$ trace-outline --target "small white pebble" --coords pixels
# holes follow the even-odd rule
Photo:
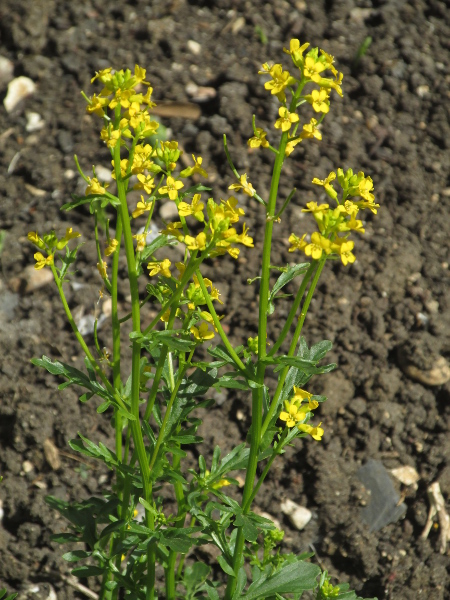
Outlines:
[[[187,43],[187,47],[190,52],[195,55],[199,55],[201,53],[202,49],[201,44],[193,40],[188,40]]]
[[[312,518],[312,514],[310,510],[297,504],[290,499],[286,499],[280,506],[281,512],[287,516],[291,523],[296,529],[301,530],[305,528],[305,527]]]

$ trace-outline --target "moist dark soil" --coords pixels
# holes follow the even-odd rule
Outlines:
[[[74,313],[94,314],[100,281],[97,273],[91,221],[88,210],[60,212],[60,206],[85,188],[74,167],[74,153],[88,172],[92,163],[110,169],[110,156],[99,140],[99,120],[86,114],[80,88],[92,95],[89,78],[101,68],[146,67],[156,102],[196,103],[199,114],[162,119],[186,152],[202,156],[213,181],[214,198],[226,197],[233,178],[225,159],[221,134],[226,133],[235,164],[265,196],[270,184],[271,156],[248,148],[253,112],[260,126],[271,128],[278,108],[257,73],[263,62],[281,62],[291,37],[307,41],[335,56],[338,69],[344,72],[344,98],[333,97],[331,110],[322,127],[323,140],[300,144],[283,171],[282,196],[297,188],[294,200],[275,229],[274,264],[290,263],[287,236],[314,230],[312,221],[300,211],[309,200],[324,200],[320,189],[310,183],[341,166],[373,177],[379,214],[366,216],[366,234],[356,242],[357,263],[347,267],[334,263],[325,269],[304,330],[309,345],[323,339],[331,339],[337,370],[311,383],[311,389],[330,398],[319,410],[325,433],[322,443],[303,439],[274,466],[255,507],[279,519],[286,532],[284,549],[298,553],[314,549],[317,561],[340,582],[348,581],[362,595],[394,600],[450,598],[448,550],[440,554],[440,527],[434,527],[426,540],[421,538],[429,507],[427,487],[437,480],[447,502],[450,495],[450,386],[446,361],[450,356],[449,328],[450,138],[449,113],[450,73],[448,4],[435,0],[329,0],[257,2],[184,0],[126,1],[2,0],[0,7],[0,55],[13,62],[13,75],[0,83],[0,101],[5,97],[8,79],[24,75],[36,82],[37,90],[9,114],[0,103],[0,228],[4,236],[1,256],[0,303],[0,451],[2,519],[0,527],[0,584],[24,597],[69,599],[84,597],[62,580],[71,568],[50,536],[66,525],[43,500],[48,493],[70,501],[100,494],[112,475],[74,454],[66,443],[80,432],[97,441],[114,444],[108,415],[97,415],[95,401],[81,405],[73,389],[57,390],[58,380],[30,364],[31,357],[44,355],[82,366],[81,352],[72,338],[54,285],[26,286],[35,249],[26,241],[27,231],[75,228],[84,235],[73,286],[67,286],[68,301]],[[208,266],[205,273],[218,284],[225,300],[224,321],[233,341],[240,342],[256,332],[258,291],[246,278],[258,276],[264,215],[259,205],[242,196],[255,249],[242,252],[239,261],[225,258]],[[360,512],[370,499],[357,477],[358,469],[370,459],[380,460],[388,470],[404,466],[414,467],[419,475],[418,485],[406,486],[392,479],[406,506],[404,518],[372,532]],[[217,443],[226,451],[243,439],[250,419],[249,399],[224,392],[205,416],[203,454],[208,455]],[[312,510],[313,518],[302,532],[295,530],[279,510],[286,497]],[[288,305],[280,303],[271,321],[270,338],[275,340]],[[27,112],[37,112],[46,124],[41,130],[26,131]],[[127,284],[124,271],[120,310],[129,310]],[[365,55],[358,58],[358,51],[369,36],[373,40]]]

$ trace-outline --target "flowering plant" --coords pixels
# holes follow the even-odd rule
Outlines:
[[[70,520],[70,531],[56,536],[58,542],[79,542],[85,547],[67,552],[63,557],[70,562],[88,560],[71,572],[79,577],[100,577],[100,599],[206,598],[251,599],[299,598],[305,590],[313,590],[316,598],[358,598],[345,584],[333,586],[328,575],[310,560],[313,555],[282,554],[278,547],[283,535],[270,520],[252,511],[252,504],[273,463],[296,438],[308,436],[318,442],[326,432],[314,415],[326,398],[304,389],[312,377],[332,371],[334,364],[320,364],[332,345],[325,340],[309,348],[301,333],[314,292],[326,261],[341,260],[344,265],[355,262],[351,232],[364,233],[363,222],[356,217],[366,208],[377,213],[371,177],[340,169],[312,182],[322,187],[334,204],[310,202],[303,211],[312,213],[319,229],[310,236],[291,233],[289,252],[302,251],[311,261],[283,266],[271,265],[272,232],[295,193],[280,203],[278,191],[282,167],[297,145],[311,138],[322,139],[320,124],[329,111],[332,90],[341,96],[342,73],[337,72],[331,55],[293,39],[285,51],[293,61],[294,75],[278,64],[264,64],[260,73],[270,78],[264,86],[281,104],[272,134],[254,124],[249,146],[274,153],[272,181],[268,196],[235,169],[225,141],[225,153],[236,180],[228,189],[246,194],[262,206],[266,216],[260,278],[258,335],[237,348],[231,344],[214,307],[221,297],[213,282],[202,275],[201,266],[207,259],[227,255],[236,260],[242,248],[254,247],[236,196],[220,201],[202,195],[211,189],[200,183],[188,183],[193,174],[208,178],[202,158],[193,156],[193,166],[179,169],[181,152],[176,141],[154,141],[159,125],[152,117],[152,89],[143,68],[115,72],[109,67],[92,77],[104,86],[98,95],[86,96],[87,112],[102,118],[101,138],[110,150],[116,194],[97,178],[95,167],[90,178],[75,160],[87,190],[62,207],[66,211],[87,203],[93,215],[99,274],[103,283],[100,295],[111,295],[112,356],[100,348],[95,327],[92,348],[79,331],[63,292],[80,247],[69,248],[80,235],[68,227],[64,235],[29,233],[28,238],[37,248],[35,269],[50,267],[71,327],[85,354],[85,372],[45,356],[32,362],[65,379],[60,388],[75,384],[85,389],[79,400],[101,399],[97,412],[112,411],[116,447],[111,448],[82,436],[69,442],[72,449],[103,462],[115,472],[115,485],[102,496],[71,504],[49,496],[48,503]],[[185,468],[186,446],[202,443],[197,433],[201,420],[192,413],[199,408],[209,408],[214,401],[204,397],[211,388],[244,390],[251,394],[252,420],[247,439],[224,457],[217,446],[212,457],[199,456],[197,469]],[[275,312],[281,289],[301,278],[288,315],[276,342],[268,349],[268,317]],[[131,298],[131,313],[119,315],[118,290],[119,256],[125,254]],[[156,238],[151,235],[153,211],[160,202],[174,202],[179,219],[168,223]],[[194,559],[196,547],[213,543],[218,549],[217,569]],[[131,319],[131,373],[125,377],[122,325]],[[244,469],[247,476],[240,502],[226,493],[227,487],[238,483],[233,474]],[[177,514],[167,514],[160,492],[162,485],[171,486]],[[106,221],[103,253],[99,214],[107,208],[115,220],[114,236]],[[183,256],[174,265],[167,255],[168,247],[179,245]],[[126,196],[133,190],[140,190],[140,200],[130,210]],[[315,116],[302,123],[297,109],[309,106]],[[275,372],[279,380],[273,392],[267,385],[267,372]],[[147,319],[144,307],[150,302],[158,306],[157,315]],[[207,362],[198,350],[204,343],[212,360]],[[145,296],[138,284],[143,277],[147,282]],[[278,352],[286,341],[287,352]],[[278,270],[276,282],[269,276]],[[332,184],[337,179],[339,194]]]

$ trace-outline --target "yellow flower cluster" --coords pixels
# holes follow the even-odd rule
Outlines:
[[[366,177],[362,171],[356,174],[350,169],[345,172],[338,168],[337,173],[331,172],[325,180],[314,178],[312,183],[323,187],[328,196],[338,204],[335,208],[330,208],[329,204],[325,203],[319,205],[315,202],[310,202],[302,212],[312,212],[320,231],[312,233],[310,244],[306,240],[306,233],[300,238],[294,234],[289,237],[290,247],[289,252],[300,250],[315,260],[319,260],[323,255],[339,256],[343,264],[353,263],[356,259],[353,253],[354,242],[347,238],[352,231],[364,233],[363,222],[356,218],[360,210],[369,209],[376,215],[379,205],[374,202],[373,183],[371,177]],[[342,190],[342,198],[338,200],[338,194],[331,183],[337,178]],[[354,200],[357,196],[361,200]]]
[[[305,54],[308,47],[308,43],[301,45],[299,39],[291,39],[289,49],[283,48],[284,52],[290,56],[297,71],[294,76],[280,64],[270,65],[264,62],[260,74],[269,75],[271,79],[265,83],[265,89],[277,98],[282,106],[279,109],[279,117],[273,126],[283,132],[289,132],[289,137],[285,152],[286,156],[290,155],[298,143],[305,139],[315,138],[320,140],[322,137],[318,127],[330,108],[329,90],[334,90],[342,97],[343,93],[341,86],[343,74],[338,72],[333,65],[334,58],[323,50],[314,48]],[[322,114],[319,120],[312,118],[309,123],[300,124],[299,116],[296,111],[299,105],[306,102],[310,104],[314,112]],[[248,145],[253,148],[271,148],[267,139],[267,132],[254,126],[254,136],[248,140]],[[308,84],[316,84],[319,89],[312,89],[309,93],[303,94],[303,88]],[[287,104],[287,91],[289,91],[292,99],[290,105]],[[323,76],[326,70],[331,71],[333,78]]]
[[[295,426],[302,432],[307,433],[317,440],[321,440],[324,430],[320,427],[321,423],[314,427],[304,422],[312,411],[313,411],[320,405],[317,401],[313,399],[313,395],[300,388],[294,386],[294,395],[290,400],[286,400],[284,404],[285,410],[280,413],[279,418],[286,423],[287,428],[292,428]],[[304,406],[303,402],[308,402]]]
[[[54,255],[55,251],[63,249],[68,243],[72,239],[79,237],[81,234],[73,231],[72,227],[68,227],[64,236],[58,238],[53,230],[41,238],[37,232],[30,231],[27,236],[28,240],[40,249],[47,253],[47,258],[40,252],[34,253],[34,259],[36,260],[35,269],[39,270],[47,266],[52,266],[54,263]]]

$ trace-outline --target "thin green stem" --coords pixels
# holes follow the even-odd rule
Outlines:
[[[268,353],[269,358],[275,354],[284,341],[294,319],[307,286],[312,275],[317,265],[317,261],[313,261],[310,265],[307,272],[305,274],[302,281],[290,310],[289,314],[276,342],[272,348]]]
[[[201,289],[210,313],[213,319],[214,325],[220,336],[223,343],[229,354],[233,359],[237,367],[247,376],[246,367],[239,357],[230,343],[227,336],[222,327],[208,292],[203,278],[200,271],[198,269],[196,273]]]
[[[118,194],[120,201],[119,212],[122,222],[125,252],[126,256],[131,297],[133,332],[140,333],[140,316],[138,278],[136,271],[135,257],[130,220],[126,197],[126,187],[122,179],[120,163],[120,144],[118,143],[114,149],[114,164]],[[140,369],[141,347],[137,341],[133,340],[132,347],[131,390],[131,412],[136,420],[129,422],[143,482],[143,494],[146,501],[152,504],[152,486],[150,478],[150,471],[141,428],[139,410],[140,384]],[[147,571],[147,587],[146,596],[147,600],[153,600],[155,592],[155,545],[151,543],[148,548]],[[154,530],[154,516],[150,511],[145,510],[145,519],[147,527]]]
[[[292,357],[295,353],[309,307],[318,281],[324,265],[326,261],[326,255],[319,260],[318,266],[304,302],[290,346],[287,356]],[[290,367],[285,367],[280,373],[277,386],[268,411],[266,415],[262,427],[261,434],[263,437],[278,407],[279,400],[286,377]]]

